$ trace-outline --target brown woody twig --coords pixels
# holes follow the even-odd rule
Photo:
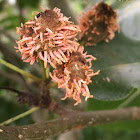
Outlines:
[[[68,116],[54,120],[45,122],[38,124],[34,124],[22,126],[15,127],[5,126],[0,126],[0,139],[6,140],[10,139],[19,140],[43,140],[57,135],[66,131],[68,131],[77,128],[81,128],[95,125],[108,123],[112,122],[130,120],[135,120],[140,119],[140,108],[134,107],[130,108],[120,109],[101,111],[89,112],[85,112],[71,111],[71,112]]]

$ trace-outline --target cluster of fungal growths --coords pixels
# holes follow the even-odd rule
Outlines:
[[[61,88],[66,88],[66,96],[61,100],[65,100],[68,97],[73,97],[73,99],[77,101],[74,105],[76,105],[79,103],[81,103],[80,92],[85,98],[86,102],[88,98],[92,98],[93,97],[90,93],[87,85],[93,81],[90,80],[92,76],[100,74],[99,73],[99,71],[95,72],[95,74],[91,68],[92,64],[91,62],[92,60],[96,60],[96,58],[91,55],[87,55],[86,53],[83,53],[84,48],[82,47],[80,47],[76,49],[71,53],[67,53],[66,57],[68,61],[67,62],[60,65],[56,65],[56,69],[54,69],[53,74],[54,72],[53,76],[51,73],[50,75],[55,82],[58,82],[58,87]],[[89,64],[89,65],[87,64],[88,62]]]
[[[80,40],[82,40],[83,44],[87,46],[94,46],[98,43],[104,40],[107,42],[112,39],[113,39],[115,35],[115,31],[117,31],[117,29],[119,33],[119,27],[119,26],[117,22],[117,15],[115,11],[111,8],[111,6],[102,2],[98,3],[91,9],[91,10],[86,13],[82,13],[82,14],[79,20],[79,27],[81,30],[81,32],[79,36]]]
[[[77,33],[80,31],[79,27],[73,24],[74,23],[68,20],[70,19],[66,17],[61,13],[59,8],[55,8],[52,10],[47,9],[42,12],[37,12],[37,14],[33,20],[28,20],[25,24],[21,24],[21,27],[17,27],[17,32],[20,36],[19,41],[17,41],[18,47],[16,47],[17,51],[20,51],[24,62],[30,62],[31,66],[36,60],[38,63],[38,59],[44,60],[44,66],[46,69],[48,63],[54,68],[53,73],[50,73],[51,78],[52,76],[53,81],[58,83],[58,88],[66,88],[66,95],[63,99],[72,97],[76,101],[75,106],[82,101],[80,97],[81,93],[87,99],[92,97],[87,86],[92,81],[90,80],[92,76],[96,75],[100,72],[98,71],[94,73],[91,68],[92,64],[91,61],[97,59],[91,55],[87,55],[87,52],[83,53],[84,47],[80,46],[76,38]]]
[[[65,56],[64,53],[68,50],[71,52],[77,44],[76,39],[75,37],[80,30],[79,30],[78,26],[75,25],[71,22],[70,22],[68,18],[64,16],[63,15],[58,8],[54,8],[55,9],[51,10],[48,9],[43,12],[37,12],[37,16],[32,20],[27,21],[24,25],[22,24],[21,23],[21,27],[17,27],[17,32],[20,36],[20,40],[16,42],[18,45],[17,49],[21,52],[22,58],[25,62],[30,62],[31,66],[33,64],[35,60],[38,61],[38,58],[44,61],[44,66],[46,69],[47,65],[47,61],[51,66],[55,68],[55,64],[58,63],[60,64],[67,61]]]

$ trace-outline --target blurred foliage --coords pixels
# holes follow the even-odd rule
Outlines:
[[[2,27],[7,30],[12,29],[18,26],[19,26],[19,18],[18,20],[19,16],[17,15],[9,15],[11,14],[8,15],[4,18],[1,20],[0,19],[0,24],[4,26]],[[9,24],[9,19],[11,21]]]
[[[13,101],[11,101],[11,97],[8,98],[10,99],[6,99],[2,96],[1,98],[2,92],[1,90],[0,97],[0,108],[1,106],[0,111],[0,122],[2,122],[11,118],[28,110],[28,107],[26,106],[20,105],[17,103]],[[19,120],[12,122],[12,125],[23,125],[33,123],[33,121],[31,115],[25,117],[23,118],[22,118]],[[4,93],[7,94],[9,93]]]
[[[4,0],[1,0],[0,3],[0,13],[3,9],[4,5]]]
[[[29,0],[17,0],[17,4],[18,4],[23,7],[22,8],[26,7],[25,8],[27,7],[36,8],[40,5],[39,4],[40,0],[33,0],[35,1]]]
[[[140,140],[140,132],[138,131],[134,132],[124,131],[114,131],[110,130],[112,131],[107,131],[100,128],[91,127],[83,129],[84,139],[85,140],[94,140],[92,139],[97,140],[131,140],[135,139],[136,140]]]
[[[94,98],[88,100],[86,109],[89,111],[94,110],[116,109],[124,103],[126,103],[124,107],[136,106],[140,106],[140,96],[139,92],[140,88],[140,45],[140,27],[139,29],[140,21],[140,1],[136,0],[131,1],[129,0],[128,1],[122,0],[123,1],[115,0],[103,0],[106,2],[111,4],[114,8],[118,10],[118,19],[120,26],[121,33],[119,35],[117,32],[115,38],[108,43],[102,42],[94,46],[86,47],[85,50],[88,51],[88,54],[92,54],[98,59],[93,62],[93,67],[94,71],[100,69],[101,71],[100,75],[93,77],[93,83],[89,85],[90,90],[94,97]],[[23,16],[24,20],[32,18],[31,11],[38,11],[43,4],[43,7],[47,7],[47,0],[15,0],[15,3],[11,4],[8,0],[0,0],[0,28],[4,29],[8,33],[14,38],[17,39],[18,37],[16,33],[16,27],[20,25],[20,15],[22,12]],[[91,127],[83,129],[84,139],[89,140],[93,139],[98,140],[130,140],[134,139],[139,140],[140,138],[140,121],[127,121],[125,122],[113,123],[100,126],[96,127]],[[0,90],[0,122],[4,121],[21,113],[27,110],[28,108],[27,106],[18,104],[15,99],[15,95],[8,92],[4,90]],[[88,9],[87,7],[91,6],[97,2],[102,0],[81,0],[69,0],[71,6],[76,14],[79,14],[84,8]],[[20,88],[19,83],[16,83],[11,80],[7,79],[1,74],[0,86],[7,86],[15,88]],[[12,123],[12,125],[21,125],[28,124],[33,122],[31,115],[30,115],[23,118]],[[0,40],[7,44],[12,49],[14,49],[13,45],[8,37],[8,40]],[[24,68],[28,71],[33,70],[23,62]],[[0,68],[4,71],[11,73],[7,68],[0,66]],[[1,57],[5,57],[2,54]],[[53,117],[53,114],[49,115]],[[20,68],[20,62],[19,65]]]
[[[71,6],[70,4],[71,8],[76,12],[74,13],[79,13],[79,11],[81,11],[87,6],[88,2],[87,0],[78,0],[74,1],[76,0],[71,0]]]

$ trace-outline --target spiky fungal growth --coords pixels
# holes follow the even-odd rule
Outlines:
[[[21,27],[17,27],[17,32],[20,36],[19,41],[17,41],[18,47],[16,47],[19,52],[20,50],[24,62],[30,62],[30,64],[32,64],[36,61],[38,61],[38,57],[39,58],[44,61],[44,66],[47,67],[47,61],[51,66],[55,68],[55,64],[58,63],[58,64],[62,64],[62,62],[67,62],[67,59],[64,54],[67,51],[72,52],[74,48],[74,46],[78,44],[75,37],[80,30],[79,30],[78,26],[74,25],[70,20],[61,13],[60,14],[60,9],[56,8],[52,10],[47,9],[43,11],[45,12],[37,12],[37,14],[33,20],[28,20],[25,24],[21,24]]]
[[[89,46],[94,46],[99,42],[103,40],[105,40],[107,42],[112,39],[113,39],[115,35],[115,31],[119,30],[119,26],[117,22],[117,15],[115,11],[111,8],[111,6],[102,2],[98,3],[91,9],[91,10],[86,13],[83,13],[80,18],[79,21],[79,26],[81,30],[79,37],[81,41],[82,41],[84,45]]]
[[[91,55],[87,55],[87,53],[83,53],[84,47],[79,47],[79,44],[76,39],[76,34],[80,31],[79,27],[70,22],[68,18],[63,15],[57,7],[52,10],[47,9],[42,12],[38,12],[34,19],[28,21],[24,24],[21,25],[21,27],[17,27],[17,32],[20,36],[19,41],[17,41],[18,47],[16,47],[17,51],[20,51],[24,62],[30,62],[31,66],[36,60],[40,59],[44,61],[44,67],[46,68],[48,62],[54,69],[52,75],[50,72],[50,75],[54,81],[58,83],[58,88],[66,88],[66,95],[63,100],[68,97],[72,97],[76,101],[75,105],[81,102],[80,94],[84,95],[86,100],[93,97],[90,93],[87,85],[92,82],[91,77],[99,73],[99,71],[94,73],[91,68],[92,64],[91,61],[97,59]]]
[[[84,48],[83,47],[79,47],[79,49],[74,49],[76,50],[71,53],[69,53],[66,55],[68,62],[64,63],[60,65],[57,65],[53,72],[53,76],[50,72],[50,75],[54,81],[58,83],[58,87],[61,88],[66,88],[66,94],[64,98],[61,99],[64,100],[68,97],[74,97],[72,98],[77,101],[76,102],[74,105],[76,105],[81,102],[80,94],[84,95],[86,100],[93,97],[90,93],[87,85],[93,81],[90,80],[92,76],[99,74],[99,71],[98,71],[94,73],[92,69],[91,68],[92,64],[91,62],[92,60],[96,60],[96,58],[91,55],[87,55],[87,51],[86,53],[83,53]],[[89,66],[88,64],[89,62]]]

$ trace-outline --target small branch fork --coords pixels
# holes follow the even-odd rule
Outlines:
[[[7,140],[5,139],[24,140],[43,140],[57,135],[66,131],[68,131],[77,128],[81,128],[94,125],[102,124],[119,121],[131,120],[135,120],[140,119],[140,108],[136,107],[121,109],[109,110],[103,111],[83,112],[72,110],[67,110],[57,103],[52,99],[51,99],[49,91],[47,87],[43,85],[42,94],[38,95],[31,93],[27,93],[23,92],[10,88],[8,88],[0,87],[0,89],[5,89],[16,92],[18,94],[17,97],[18,101],[23,104],[27,104],[30,106],[35,106],[45,108],[60,115],[60,118],[55,120],[49,121],[44,122],[39,124],[34,124],[22,126],[13,127],[11,126],[0,126],[0,139]]]
[[[42,84],[42,93],[40,94],[35,94],[31,92],[31,93],[19,91],[15,89],[7,87],[0,87],[0,89],[5,89],[10,91],[15,92],[17,93],[17,97],[16,97],[18,102],[22,104],[27,104],[29,106],[34,106],[38,107],[45,108],[63,117],[66,116],[67,112],[68,113],[70,112],[65,109],[59,104],[53,100],[50,96],[50,90],[49,92],[48,87]]]
[[[130,120],[135,120],[140,119],[140,108],[134,107],[130,108],[120,109],[101,111],[89,112],[82,112],[74,111],[70,111],[69,115],[65,116],[65,117],[50,121],[45,122],[38,124],[34,124],[22,126],[15,127],[5,126],[0,126],[0,139],[7,140],[5,139],[24,140],[43,140],[57,135],[66,131],[68,131],[77,128],[81,128],[95,125],[108,123],[112,122]]]
[[[60,105],[56,102],[50,97],[49,84],[44,81],[42,85],[41,92],[41,94],[35,94],[26,92],[22,92],[11,88],[4,87],[0,87],[0,89],[6,89],[17,93],[17,98],[19,102],[23,104],[27,104],[30,106],[35,106],[48,109],[49,110],[60,115],[60,118],[58,119],[53,120],[44,122],[37,124],[33,124],[22,126],[14,126],[16,127],[10,126],[4,126],[0,125],[0,139],[4,140],[8,140],[12,139],[17,140],[44,140],[48,138],[53,137],[59,134],[73,129],[80,128],[102,124],[119,121],[132,120],[136,120],[140,119],[140,107],[136,107],[121,109],[107,110],[103,111],[83,112],[72,110],[67,110]]]

